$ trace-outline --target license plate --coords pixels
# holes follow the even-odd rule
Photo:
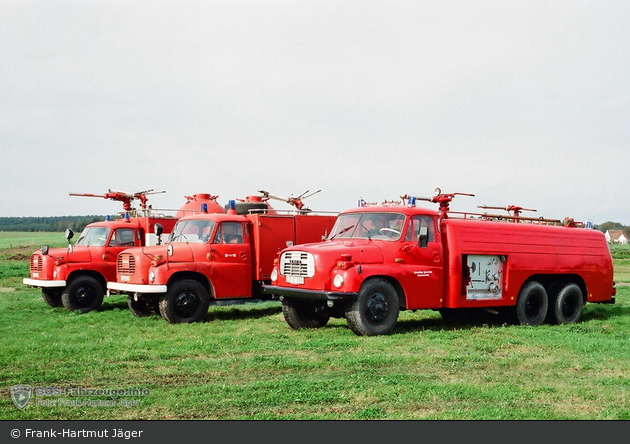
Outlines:
[[[121,283],[122,282],[128,282],[129,280],[129,276],[122,275],[123,276],[120,276]]]
[[[304,284],[304,277],[298,276],[287,276],[286,279],[287,283],[300,285]]]
[[[37,278],[39,277],[39,273],[35,272],[33,274],[33,278]]]

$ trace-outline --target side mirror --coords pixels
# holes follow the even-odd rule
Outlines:
[[[161,245],[161,236],[163,232],[163,227],[160,223],[156,223],[155,226],[155,232],[157,236],[157,245]]]
[[[425,248],[427,246],[428,242],[428,227],[424,226],[421,226],[419,232],[419,238],[418,243],[421,248]]]
[[[65,236],[68,242],[68,249],[71,254],[73,251],[72,245],[70,241],[74,235],[74,233],[71,229],[67,228],[65,232]]]

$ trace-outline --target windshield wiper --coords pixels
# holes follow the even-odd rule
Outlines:
[[[355,224],[353,224],[341,230],[330,238],[329,240],[332,240],[339,235],[341,235],[345,233],[355,226]]]
[[[362,222],[361,227],[366,231],[366,235],[369,241],[370,240],[371,240],[370,230],[369,230],[365,227],[363,223]]]

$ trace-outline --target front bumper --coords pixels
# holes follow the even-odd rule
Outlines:
[[[42,287],[49,288],[66,287],[66,280],[42,280],[27,278],[23,278],[23,284],[33,287]]]
[[[291,297],[312,300],[341,301],[352,301],[357,299],[359,293],[353,292],[339,292],[327,291],[309,290],[296,288],[282,287],[270,285],[262,285],[262,292],[268,294],[279,297],[281,299],[285,297]]]
[[[150,285],[132,284],[116,282],[108,282],[107,284],[108,294],[110,289],[111,290],[129,293],[140,293],[138,294],[150,293],[159,294],[167,292],[167,285]]]

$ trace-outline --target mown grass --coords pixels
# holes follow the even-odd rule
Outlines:
[[[47,245],[51,247],[63,247],[67,246],[67,241],[64,236],[64,233],[48,232],[8,232],[0,231],[0,260],[9,259],[28,259],[31,253],[38,249],[43,245]]]
[[[262,420],[273,419],[358,420],[459,419],[482,420],[630,420],[630,287],[620,286],[615,305],[587,304],[582,321],[575,325],[528,327],[506,325],[488,318],[462,323],[449,323],[433,311],[403,312],[392,335],[380,337],[357,337],[341,319],[333,319],[325,328],[295,332],[284,322],[278,302],[211,307],[203,323],[171,325],[159,317],[134,318],[121,297],[106,299],[102,311],[78,314],[45,305],[38,290],[22,286],[21,279],[29,273],[27,260],[0,261],[0,336],[0,419],[48,420],[163,419]],[[125,397],[129,406],[67,406],[59,401],[109,400],[105,397],[67,396],[35,396],[29,406],[19,411],[11,401],[10,386],[23,383],[35,387],[75,387],[105,389],[142,389],[146,395]],[[43,401],[57,401],[55,405],[43,405]]]

